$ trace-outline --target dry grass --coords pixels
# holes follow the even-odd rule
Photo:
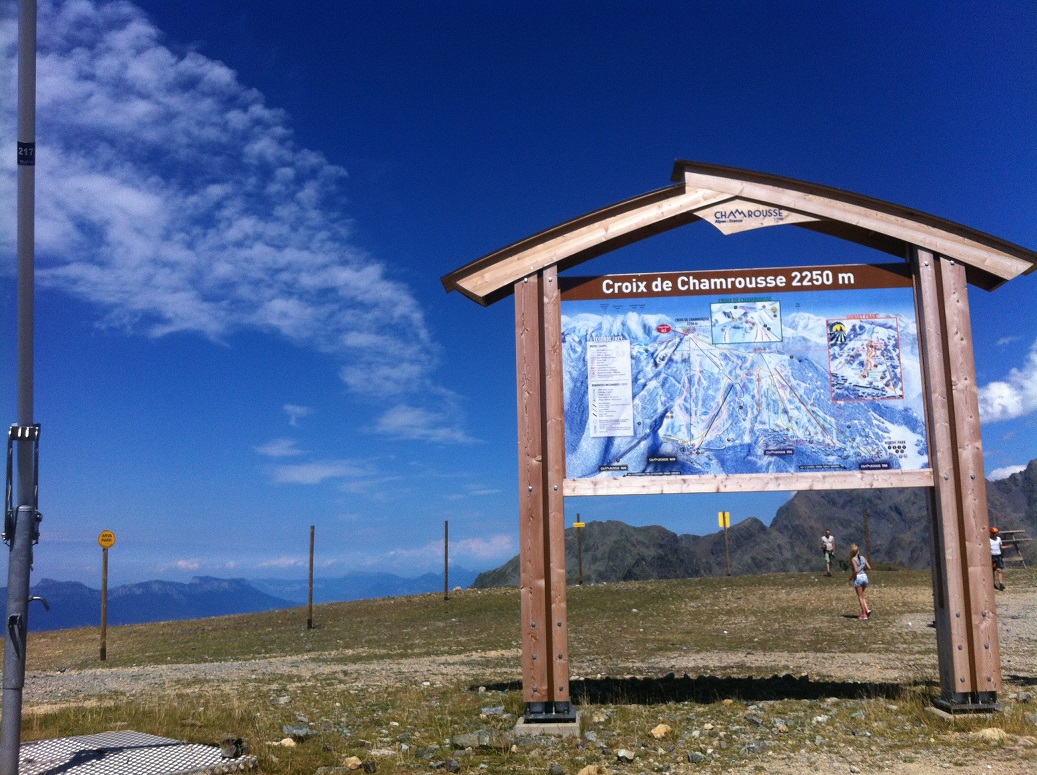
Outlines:
[[[225,733],[247,738],[265,774],[311,773],[351,755],[376,763],[378,773],[436,773],[435,765],[453,756],[465,772],[544,772],[554,762],[571,774],[592,763],[633,772],[807,772],[852,762],[861,768],[922,772],[927,765],[969,766],[995,759],[1027,770],[1035,764],[1033,706],[1010,700],[1037,683],[1037,637],[1033,636],[1037,577],[1012,570],[1010,591],[998,600],[1011,615],[1002,648],[1013,667],[1003,714],[945,722],[926,711],[935,687],[936,659],[928,573],[879,572],[869,597],[878,615],[868,622],[856,621],[856,601],[847,579],[804,574],[633,583],[570,588],[569,602],[573,689],[591,738],[457,753],[449,745],[450,736],[487,727],[508,732],[524,709],[520,687],[519,615],[517,590],[466,591],[445,602],[440,594],[329,605],[316,609],[316,629],[305,631],[306,609],[109,629],[107,663],[97,662],[97,630],[75,630],[31,635],[24,735],[31,740],[125,728],[197,742],[216,743]],[[306,724],[315,735],[295,748],[278,746],[284,724]],[[974,733],[992,725],[1009,736],[989,743]],[[638,753],[634,764],[616,765],[619,747]],[[649,731],[662,722],[673,730],[659,741]],[[688,762],[694,751],[708,756],[702,764]]]

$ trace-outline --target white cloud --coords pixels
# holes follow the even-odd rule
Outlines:
[[[445,496],[449,500],[463,500],[472,497],[480,497],[498,494],[501,492],[499,489],[486,487],[479,485],[469,484],[464,487],[464,492],[455,492]]]
[[[352,392],[389,399],[428,390],[430,373],[439,358],[422,310],[411,289],[353,243],[342,197],[346,172],[319,153],[298,146],[285,113],[265,104],[262,94],[242,84],[233,70],[196,52],[174,53],[142,11],[129,3],[43,0],[39,3],[37,205],[37,283],[91,302],[104,311],[103,324],[158,337],[174,332],[193,332],[220,342],[243,330],[260,330],[337,358],[341,377]],[[13,2],[0,13],[0,145],[14,147],[17,16]],[[415,438],[446,442],[465,441],[464,434],[426,414],[410,426]],[[14,202],[14,165],[0,175],[0,201]],[[14,246],[14,219],[0,219],[0,245]]]
[[[994,422],[1008,420],[1031,414],[1037,409],[1037,342],[1031,348],[1022,367],[1012,369],[1004,380],[992,382],[979,388],[979,408],[982,422]]]
[[[345,460],[334,460],[330,461],[315,461],[297,464],[287,464],[274,467],[273,471],[274,479],[277,483],[288,484],[319,484],[330,479],[352,479],[370,476],[372,472],[369,466]]]
[[[439,443],[453,443],[470,444],[478,442],[465,433],[463,429],[452,424],[449,406],[447,411],[434,411],[407,404],[399,404],[387,410],[374,425],[374,433],[394,439],[429,441]]]
[[[513,535],[500,534],[486,539],[466,539],[458,542],[450,541],[450,552],[460,558],[469,558],[476,560],[510,559],[517,551]]]
[[[265,456],[278,458],[283,457],[299,456],[303,453],[298,449],[296,440],[287,438],[282,438],[273,440],[263,445],[253,448],[259,453]]]
[[[299,420],[311,414],[312,411],[310,407],[302,406],[291,404],[285,404],[282,408],[289,418],[289,425],[296,428],[299,424]]]
[[[201,563],[196,560],[180,560],[176,562],[175,566],[178,570],[192,572],[197,570],[201,567]]]
[[[991,471],[987,472],[987,479],[994,481],[1005,479],[1014,474],[1024,471],[1027,467],[1024,465],[1014,465],[997,468]]]
[[[260,562],[253,566],[257,569],[280,568],[292,568],[308,566],[308,559],[299,557],[283,556]]]
[[[449,550],[451,560],[463,565],[467,562],[480,563],[510,559],[517,552],[514,536],[507,534],[500,534],[485,538],[475,538],[450,541]],[[373,557],[368,560],[369,566],[408,567],[423,567],[437,560],[441,562],[444,554],[444,540],[436,540],[419,547],[394,550],[380,557]]]

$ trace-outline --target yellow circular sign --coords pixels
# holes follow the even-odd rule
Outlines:
[[[116,536],[111,530],[103,530],[98,537],[98,542],[101,547],[105,549],[111,548],[116,542]]]

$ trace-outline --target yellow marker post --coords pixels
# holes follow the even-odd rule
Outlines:
[[[98,535],[98,542],[102,549],[102,577],[101,600],[101,624],[100,647],[100,661],[106,661],[106,641],[107,607],[108,563],[108,550],[115,545],[117,539],[113,531],[105,530]]]
[[[577,520],[572,526],[576,528],[577,542],[578,566],[578,585],[582,586],[583,582],[582,555],[582,530],[587,524],[579,520],[581,515],[577,514]]]
[[[731,566],[728,533],[728,529],[730,526],[730,512],[722,511],[718,513],[718,519],[719,525],[723,528],[724,532],[726,567],[727,575],[731,577]]]

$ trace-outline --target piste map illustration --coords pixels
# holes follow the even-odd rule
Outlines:
[[[843,267],[629,275],[573,279],[562,295],[562,338],[565,402],[567,478],[844,471],[918,470],[929,467],[913,291],[902,271],[880,265]]]

